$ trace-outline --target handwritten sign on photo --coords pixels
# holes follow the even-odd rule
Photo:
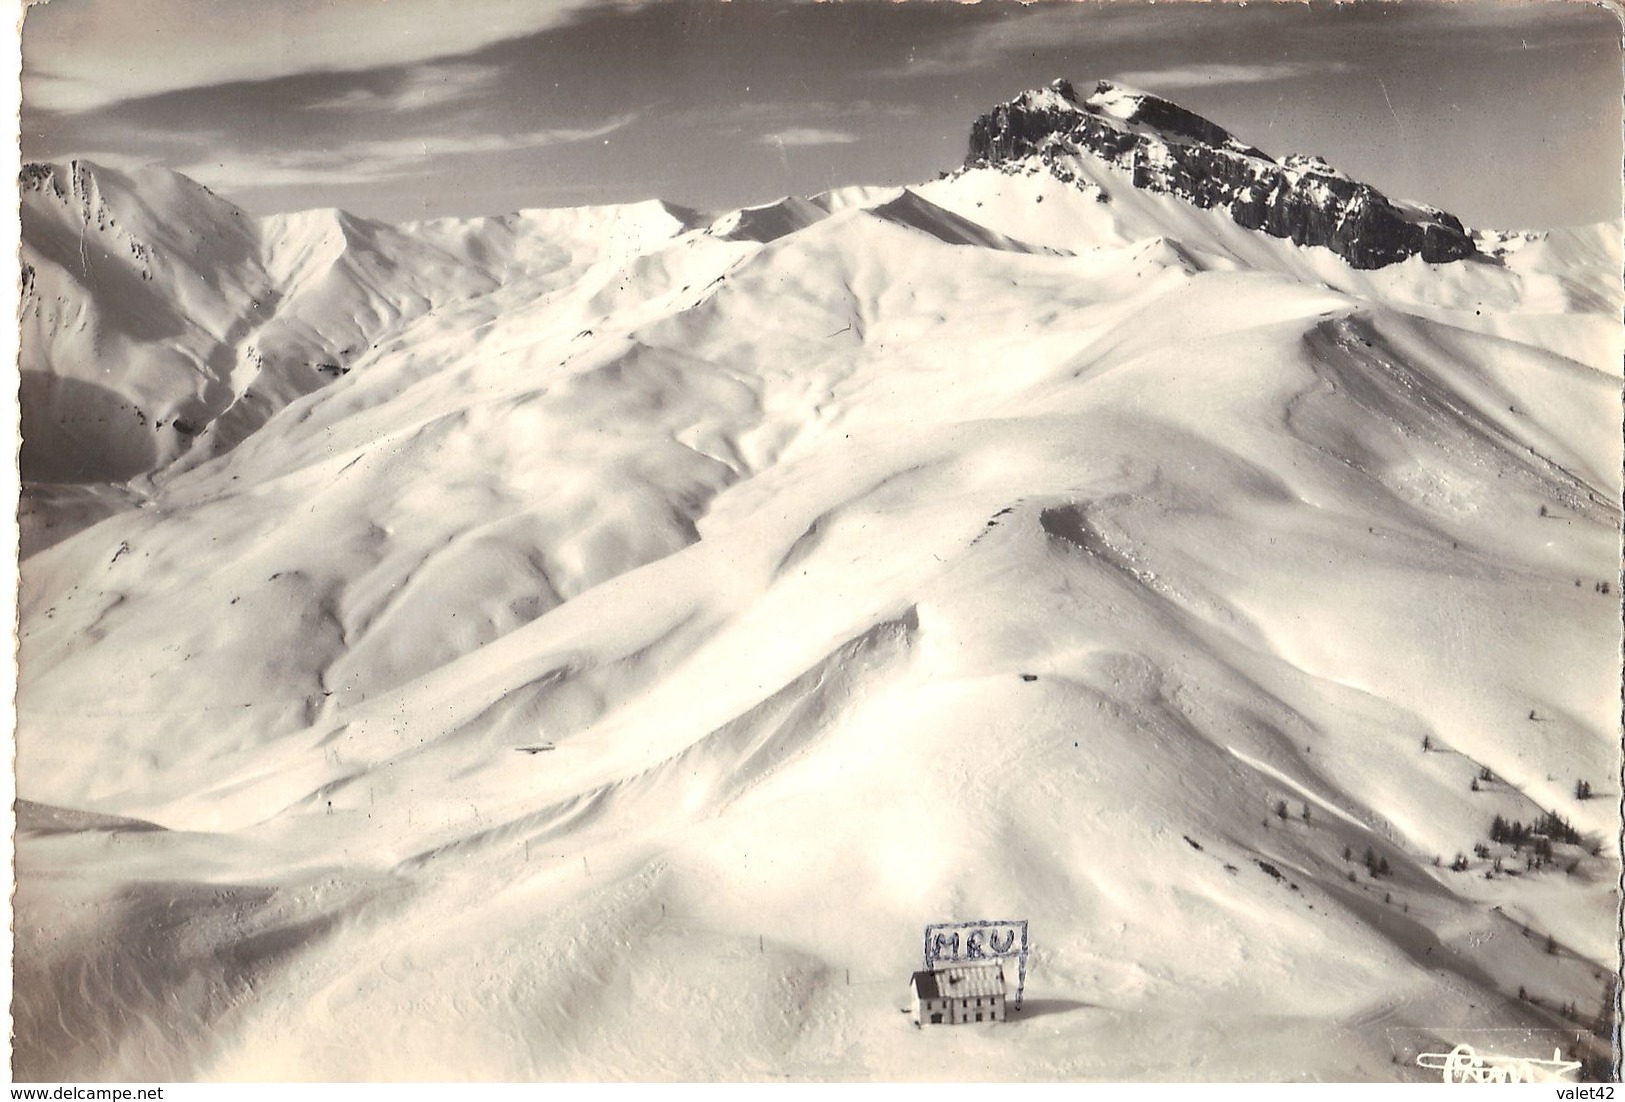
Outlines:
[[[1424,1053],[1417,1056],[1416,1062],[1419,1067],[1442,1071],[1444,1083],[1520,1083],[1563,1082],[1566,1074],[1579,1070],[1582,1063],[1563,1059],[1561,1050],[1555,1049],[1551,1060],[1504,1056],[1477,1052],[1469,1044],[1459,1044],[1448,1053]]]
[[[924,930],[924,968],[931,971],[940,963],[961,963],[1013,959],[1019,962],[1015,1001],[1016,1009],[1022,1006],[1028,950],[1028,920],[1004,921],[979,920],[963,922],[930,924]]]

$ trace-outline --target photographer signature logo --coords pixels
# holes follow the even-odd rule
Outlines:
[[[1580,1068],[1580,1062],[1562,1060],[1561,1051],[1554,1048],[1551,1060],[1477,1053],[1469,1044],[1459,1044],[1448,1053],[1424,1053],[1417,1056],[1416,1065],[1431,1070],[1441,1070],[1443,1083],[1528,1083],[1564,1081],[1563,1076]]]

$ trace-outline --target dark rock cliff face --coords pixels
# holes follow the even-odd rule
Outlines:
[[[1316,157],[1288,157],[1279,163],[1209,121],[1165,100],[1102,81],[1086,100],[1067,81],[1057,81],[1047,89],[1029,92],[976,119],[972,128],[966,167],[997,166],[1034,157],[1046,163],[1063,179],[1070,178],[1063,161],[1078,154],[1096,157],[1128,176],[1136,187],[1173,196],[1204,209],[1222,209],[1239,225],[1304,245],[1326,246],[1357,269],[1379,268],[1417,255],[1428,263],[1445,263],[1476,255],[1476,246],[1457,218],[1430,208],[1396,205],[1375,189],[1343,175]]]

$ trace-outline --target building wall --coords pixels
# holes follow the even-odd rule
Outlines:
[[[923,999],[915,997],[915,1021],[922,1025],[930,1025],[932,1013],[941,1013],[943,1017],[942,1024],[975,1024],[979,1013],[982,1021],[1006,1021],[1006,998],[1001,995],[979,997]]]
[[[950,1000],[942,999],[920,999],[916,994],[915,1001],[915,1022],[922,1025],[933,1024],[930,1017],[934,1013],[942,1013],[944,1025],[951,1021],[947,1004]]]
[[[1005,1021],[1005,999],[1001,996],[984,996],[980,997],[949,999],[951,1015],[944,1020],[955,1024],[976,1023],[980,1014],[980,1021]]]

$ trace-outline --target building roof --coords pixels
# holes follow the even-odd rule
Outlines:
[[[911,984],[918,998],[960,998],[1005,995],[1005,983],[1002,968],[997,962],[973,965],[953,965],[939,968],[933,971],[919,971],[912,974]]]

